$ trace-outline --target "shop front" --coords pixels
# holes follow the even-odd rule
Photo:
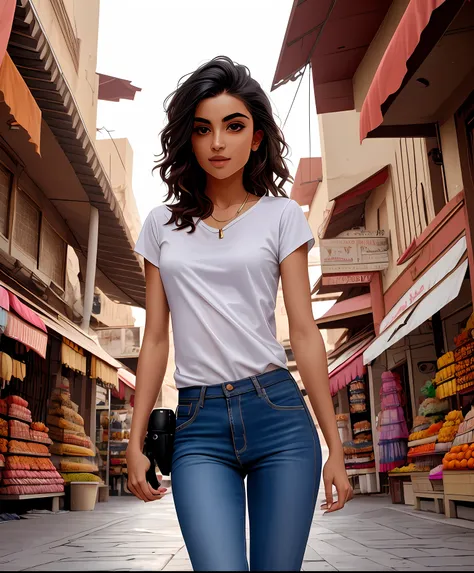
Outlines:
[[[39,508],[48,503],[56,511],[66,492],[66,506],[70,507],[73,502],[71,483],[85,482],[85,487],[108,487],[107,476],[101,470],[101,457],[95,441],[96,395],[103,386],[108,394],[111,388],[119,389],[117,370],[120,364],[105,353],[90,337],[64,318],[46,314],[16,291],[5,286],[0,286],[1,354],[0,432],[0,510],[18,514],[29,508]]]
[[[382,485],[388,482],[393,502],[411,504],[416,508],[455,513],[457,503],[474,501],[474,496],[468,500],[464,486],[457,489],[455,484],[469,482],[469,469],[473,468],[471,449],[471,407],[474,402],[474,378],[471,355],[474,350],[472,339],[474,323],[472,316],[472,288],[468,256],[468,240],[465,233],[466,221],[461,196],[428,227],[408,256],[412,261],[385,295],[385,304],[390,310],[381,322],[379,334],[363,353],[363,360],[373,381],[377,421],[376,446],[378,450],[378,468]],[[402,288],[407,288],[395,304],[391,304],[395,292],[399,293]]]

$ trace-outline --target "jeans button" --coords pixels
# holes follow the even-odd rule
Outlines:
[[[228,391],[232,391],[234,388],[232,384],[228,384],[227,383],[226,388]]]

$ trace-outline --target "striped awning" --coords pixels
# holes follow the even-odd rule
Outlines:
[[[8,317],[4,335],[17,341],[25,345],[29,349],[35,352],[43,358],[46,358],[48,335],[39,329],[29,324],[10,312],[8,312]]]

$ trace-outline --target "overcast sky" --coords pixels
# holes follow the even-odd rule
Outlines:
[[[195,69],[201,64],[218,55],[227,55],[237,62],[248,66],[252,74],[270,97],[281,128],[290,106],[299,82],[290,82],[270,94],[270,89],[292,5],[292,0],[241,0],[233,2],[229,0],[142,0],[134,2],[127,0],[101,0],[99,37],[98,72],[126,79],[143,90],[135,96],[135,101],[99,102],[97,125],[112,131],[115,138],[128,137],[134,152],[133,188],[142,221],[153,207],[163,202],[165,190],[157,174],[151,175],[155,154],[160,152],[159,133],[165,122],[163,102],[167,95],[175,90],[179,78]],[[286,139],[292,150],[290,168],[294,176],[300,158],[309,156],[308,118],[311,108],[312,140],[312,156],[319,156],[319,138],[313,96],[313,89],[309,90],[307,74],[304,79],[284,131]]]

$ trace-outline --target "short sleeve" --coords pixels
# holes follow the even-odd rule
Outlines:
[[[279,264],[289,255],[302,245],[308,242],[308,251],[314,246],[315,242],[310,226],[302,209],[298,203],[293,200],[289,200],[282,213],[280,222],[279,249]]]
[[[156,215],[154,211],[151,211],[145,220],[135,246],[135,252],[143,256],[147,260],[155,266],[159,268],[160,266],[160,248],[159,235],[157,226]]]

